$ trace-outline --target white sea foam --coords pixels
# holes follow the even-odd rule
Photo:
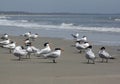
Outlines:
[[[84,27],[79,25],[75,25],[72,23],[64,23],[64,22],[59,25],[47,24],[40,24],[32,22],[30,22],[26,20],[10,20],[3,18],[5,19],[0,19],[0,25],[3,26],[13,26],[18,27],[29,28],[36,29],[40,29],[44,28],[45,29],[67,29],[71,30],[69,29],[73,30],[71,29],[76,30],[87,31],[91,31],[104,32],[120,32],[120,28],[114,28],[110,27],[112,28],[102,27]]]
[[[0,15],[0,19],[6,19],[10,18],[10,17],[2,15]]]
[[[26,20],[10,20],[4,19],[0,19],[0,25],[3,26],[11,26],[22,27],[26,28],[39,27],[39,25],[35,23],[30,23]]]
[[[116,21],[120,21],[120,18],[115,18],[117,19],[113,19]]]
[[[62,23],[61,26],[64,27],[70,27],[74,25],[75,24],[69,23]]]

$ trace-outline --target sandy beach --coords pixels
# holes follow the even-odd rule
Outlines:
[[[117,59],[112,60],[112,59],[107,63],[103,63],[99,62],[102,60],[98,57],[98,52],[101,46],[102,45],[93,45],[93,50],[97,58],[95,61],[95,64],[87,64],[87,61],[85,57],[85,53],[79,53],[77,49],[71,45],[73,45],[75,43],[71,40],[69,40],[58,38],[38,37],[33,43],[34,46],[41,49],[42,47],[43,49],[43,44],[46,42],[50,42],[51,49],[54,50],[54,48],[59,47],[63,49],[64,49],[60,58],[56,59],[57,63],[52,63],[52,61],[47,59],[39,59],[39,58],[34,56],[33,54],[31,57],[31,59],[23,59],[22,61],[18,61],[18,58],[14,56],[15,55],[9,53],[9,50],[2,48],[0,48],[0,84],[119,84],[120,80],[120,66],[119,68],[120,62],[120,56],[119,58],[120,51],[116,50],[119,49],[119,46],[105,46],[107,51],[113,56]],[[17,42],[17,45],[23,45],[23,43],[24,37],[20,36],[10,36],[10,39]]]

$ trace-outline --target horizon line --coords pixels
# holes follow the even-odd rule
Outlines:
[[[20,11],[0,11],[0,14],[38,14],[36,15],[43,14],[53,14],[51,15],[56,14],[67,14],[65,15],[69,14],[73,15],[72,14],[74,15],[75,13],[76,15],[83,14],[120,14],[120,13],[84,13],[70,12],[34,12]]]

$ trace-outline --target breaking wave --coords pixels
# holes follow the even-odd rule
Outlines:
[[[115,18],[117,19],[113,19],[116,21],[120,21],[120,18]]]
[[[66,29],[73,30],[71,29],[75,30],[88,31],[104,32],[120,32],[120,28],[117,28],[111,27],[112,28],[108,27],[87,27],[79,25],[74,25],[74,23],[64,23],[64,22],[60,24],[43,24],[32,22],[27,21],[29,20],[10,20],[6,18],[10,18],[8,17],[0,16],[0,26],[12,26],[25,28],[38,29],[43,29],[41,28],[48,29]]]

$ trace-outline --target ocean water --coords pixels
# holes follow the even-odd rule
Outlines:
[[[94,44],[111,45],[120,45],[120,15],[108,14],[82,14],[80,15],[0,15],[0,33],[2,34],[7,33],[10,35],[14,35],[18,36],[25,33],[30,31],[33,33],[38,33],[40,36],[45,37],[54,37],[68,39],[73,39],[71,35],[71,34],[75,34],[76,32],[80,34],[79,38],[80,38],[85,35],[86,36],[88,37],[88,40]]]

